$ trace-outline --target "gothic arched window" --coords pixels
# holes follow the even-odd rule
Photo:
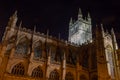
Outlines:
[[[55,70],[51,72],[49,76],[49,79],[47,80],[59,80],[59,73]]]
[[[58,46],[56,50],[55,61],[61,62],[63,58],[64,50]]]
[[[35,43],[34,48],[34,57],[37,58],[42,58],[42,42],[38,41],[39,42]]]
[[[37,58],[41,58],[42,56],[42,51],[40,47],[35,47],[34,50],[34,57]]]
[[[18,54],[21,54],[26,55],[28,51],[28,44],[26,43],[21,43],[16,46],[16,51],[14,51]]]
[[[65,80],[74,80],[74,77],[72,73],[68,72],[65,77]]]
[[[66,60],[68,64],[74,64],[75,66],[76,62],[76,55],[74,51],[69,49],[69,53],[67,55],[67,60]]]
[[[41,68],[39,67],[35,68],[32,72],[32,75],[31,76],[35,78],[43,78],[43,72]]]
[[[93,52],[91,54],[91,69],[96,69],[97,67],[97,59],[95,51],[93,49]]]
[[[85,50],[84,54],[83,55],[82,62],[82,66],[86,68],[90,67],[89,66],[89,61],[88,63],[89,57],[88,50]]]
[[[22,63],[18,63],[20,64],[15,65],[12,69],[11,73],[15,75],[18,75],[23,76],[25,72],[25,71],[24,67]]]
[[[55,61],[56,53],[56,48],[57,47],[53,46],[51,48],[51,61]]]
[[[87,80],[87,79],[85,75],[81,75],[80,78],[80,80]]]

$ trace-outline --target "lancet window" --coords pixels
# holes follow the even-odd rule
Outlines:
[[[89,66],[89,62],[88,61],[89,57],[88,50],[85,50],[83,55],[82,64],[83,67],[88,68]]]
[[[76,56],[75,52],[72,52],[74,51],[69,49],[69,53],[67,54],[67,58],[66,62],[69,64],[74,64],[75,66],[76,62]]]
[[[91,69],[96,69],[97,67],[97,59],[95,51],[93,49],[93,52],[91,54],[91,63],[92,61],[91,65]]]
[[[41,42],[37,42],[36,44],[35,42],[34,49],[34,58],[42,58],[42,43]]]
[[[55,61],[61,62],[63,58],[64,50],[58,46],[56,50]]]
[[[53,46],[51,48],[51,61],[54,62],[55,60],[56,52],[56,48],[57,47]]]

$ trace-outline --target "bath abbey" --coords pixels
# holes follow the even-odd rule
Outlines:
[[[17,11],[11,16],[9,20],[3,35],[2,40],[0,43],[0,80],[120,80],[120,50],[117,43],[116,38],[113,27],[109,33],[107,30],[104,30],[104,26],[102,24],[98,26],[97,25],[94,34],[95,34],[94,38],[93,36],[90,13],[84,20],[82,17],[82,13],[80,8],[78,14],[78,19],[74,22],[71,17],[69,27],[69,33],[68,40],[65,41],[60,39],[61,38],[56,38],[49,35],[49,31],[47,31],[47,34],[39,33],[41,32],[36,32],[36,28],[35,26],[33,30],[27,29],[23,26],[21,21],[19,25],[15,25],[18,21]]]

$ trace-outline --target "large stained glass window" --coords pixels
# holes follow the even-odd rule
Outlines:
[[[42,56],[42,49],[40,47],[39,45],[39,47],[35,47],[34,50],[34,57],[37,58],[41,58]]]
[[[66,62],[69,64],[71,64],[75,65],[76,63],[76,55],[74,51],[69,49],[69,53],[67,54],[67,58]]]
[[[90,67],[89,66],[89,62],[88,61],[89,57],[88,50],[85,50],[82,60],[82,66],[86,68]]]
[[[21,43],[17,45],[16,48],[15,52],[18,54],[21,54],[26,55],[28,51],[28,47],[27,43]]]
[[[60,62],[62,61],[64,52],[63,49],[58,46],[56,50],[55,61]]]
[[[43,42],[39,41],[35,43],[34,46],[34,57],[35,59],[39,59],[42,58],[43,54],[42,56],[42,43]]]
[[[51,61],[55,61],[56,51],[56,47],[55,46],[51,48]]]

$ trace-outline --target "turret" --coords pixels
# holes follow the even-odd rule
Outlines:
[[[117,49],[118,49],[118,47],[115,34],[113,28],[111,30],[111,35],[113,40],[114,48]]]
[[[79,7],[78,16],[78,20],[82,19],[83,16],[82,15],[81,9]]]
[[[69,27],[72,26],[73,22],[72,18],[70,18]]]
[[[104,36],[105,31],[104,33],[104,31],[103,24],[101,24],[101,31],[103,38]]]
[[[86,19],[91,25],[91,17],[89,11]]]
[[[15,28],[16,27],[17,19],[18,21],[17,15],[17,11],[15,11],[15,12],[9,19],[8,26],[7,24],[8,27]]]

